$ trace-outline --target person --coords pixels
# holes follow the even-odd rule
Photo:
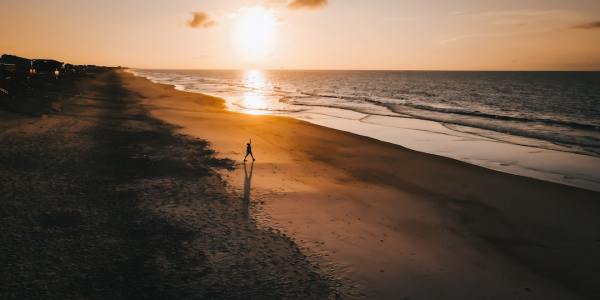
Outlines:
[[[248,144],[247,142],[246,150],[246,154],[244,158],[244,162],[245,161],[247,160],[247,156],[249,155],[251,156],[253,161],[255,161],[255,159],[252,152],[251,139],[250,140]]]

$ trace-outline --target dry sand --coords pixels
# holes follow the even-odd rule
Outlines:
[[[121,77],[127,89],[140,97],[154,116],[169,123],[181,126],[179,132],[209,140],[218,157],[238,161],[236,171],[220,171],[229,183],[229,189],[242,195],[246,176],[240,163],[246,142],[251,136],[257,161],[254,165],[247,164],[246,172],[253,168],[249,203],[258,204],[249,214],[263,226],[274,226],[289,235],[313,261],[320,263],[321,272],[332,274],[343,284],[339,291],[347,298],[412,299],[600,299],[600,193],[498,172],[443,157],[421,153],[398,146],[284,117],[246,115],[225,111],[222,100],[208,96],[177,91],[171,86],[153,84],[145,79],[122,72]]]
[[[39,118],[0,112],[0,299],[318,299],[335,298],[334,281],[323,276],[290,239],[272,228],[259,227],[247,213],[251,205],[231,196],[217,171],[233,168],[230,160],[215,158],[206,141],[174,133],[174,127],[151,117],[140,103],[141,97],[133,90],[125,89],[118,73],[110,72],[93,79],[82,80],[71,98],[60,99],[62,112]]]

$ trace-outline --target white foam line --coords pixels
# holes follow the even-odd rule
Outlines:
[[[270,114],[288,116],[322,126],[340,130],[394,144],[418,151],[448,157],[498,171],[559,183],[600,192],[600,158],[581,154],[514,143],[448,128],[442,123],[410,117],[369,114],[346,109],[310,105],[310,109],[299,111],[264,111],[265,114]],[[256,114],[256,110],[249,110],[232,101],[228,96],[201,92],[178,85],[177,87],[185,91],[206,94],[225,99],[228,109],[238,112]],[[162,79],[150,76],[146,76],[132,70],[127,70],[135,75],[148,78],[152,82],[171,84],[168,79]]]

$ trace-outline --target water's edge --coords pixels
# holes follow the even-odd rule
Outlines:
[[[502,139],[500,134],[465,126],[458,126],[414,118],[399,118],[395,116],[370,115],[336,108],[315,106],[301,112],[270,111],[261,113],[290,117],[326,127],[351,133],[402,146],[414,150],[451,158],[498,171],[577,187],[596,191],[600,191],[600,158],[598,157],[545,148],[544,145],[532,146],[538,144],[535,140],[513,136],[509,139]],[[184,87],[139,74],[131,69],[127,71],[133,74],[145,78],[155,83],[171,85],[182,91],[209,95],[223,99],[231,111],[256,114],[255,111],[245,111],[233,104],[224,97],[194,90],[189,90]]]

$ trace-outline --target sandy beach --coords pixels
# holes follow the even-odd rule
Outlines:
[[[177,91],[170,86],[152,84],[145,79],[123,74],[125,85],[140,94],[153,115],[164,121],[181,126],[180,132],[209,140],[218,157],[242,161],[245,140],[252,138],[257,159],[253,166],[251,200],[260,204],[258,210],[251,212],[263,226],[274,226],[287,234],[308,254],[321,263],[321,270],[332,274],[342,282],[342,295],[349,298],[406,299],[564,299],[593,298],[598,296],[600,257],[600,222],[596,217],[600,211],[599,193],[494,171],[446,158],[417,152],[398,146],[284,117],[245,115],[224,111],[222,99]],[[221,172],[229,183],[229,189],[241,193],[245,176],[241,167],[232,172]]]
[[[222,99],[177,90],[122,71],[113,71],[79,82],[75,93],[61,100],[62,111],[38,117],[0,112],[0,172],[2,227],[0,254],[11,259],[2,261],[1,296],[7,299],[44,298],[268,299],[590,299],[600,298],[600,193],[509,174],[284,117],[248,115],[227,111]],[[247,139],[252,138],[256,162],[242,162]]]
[[[57,100],[62,110],[37,117],[0,111],[0,220],[2,228],[0,238],[0,299],[323,299],[335,294],[333,280],[322,276],[318,269],[310,263],[290,238],[271,228],[260,228],[248,217],[246,205],[229,194],[216,170],[233,168],[232,161],[215,158],[206,141],[174,133],[175,127],[150,116],[134,90],[125,89],[120,74],[109,72],[96,77],[77,80],[77,86],[68,96]]]

